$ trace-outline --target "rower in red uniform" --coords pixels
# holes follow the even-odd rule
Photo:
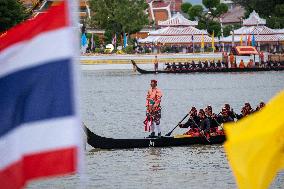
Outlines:
[[[153,120],[151,127],[150,126],[151,133],[149,137],[154,137],[155,135],[155,125],[158,132],[158,137],[161,137],[161,129],[160,125],[161,111],[161,105],[162,91],[158,88],[157,87],[157,81],[155,80],[151,80],[151,86],[147,93],[146,101],[146,105],[147,111],[146,113],[147,117],[151,117]]]

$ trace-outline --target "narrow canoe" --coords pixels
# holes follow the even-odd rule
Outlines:
[[[108,138],[100,136],[96,134],[95,134],[86,127],[85,126],[85,131],[87,135],[87,140],[88,144],[95,148],[104,149],[122,149],[137,148],[158,147],[167,147],[182,146],[186,146],[198,144],[203,145],[221,144],[225,141],[225,137],[224,135],[214,136],[210,137],[209,141],[207,140],[203,137],[188,137],[180,138],[170,137],[152,138],[130,139],[120,139]]]
[[[174,74],[181,73],[221,73],[240,72],[251,72],[270,71],[280,71],[284,70],[284,67],[279,66],[277,67],[269,67],[261,68],[263,67],[247,68],[208,68],[206,69],[202,68],[198,68],[194,69],[170,71],[164,70],[160,70],[156,71],[152,70],[153,71],[147,70],[145,70],[137,66],[136,62],[133,60],[131,60],[132,64],[136,67],[138,72],[142,74],[146,74],[165,73],[176,73]]]

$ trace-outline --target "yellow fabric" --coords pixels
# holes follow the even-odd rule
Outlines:
[[[251,115],[236,123],[225,125],[225,129],[227,137],[227,140],[224,146],[230,165],[232,169],[238,185],[239,189],[263,189],[268,188],[271,182],[279,170],[284,169],[284,91],[283,91],[269,102],[264,109]]]
[[[212,37],[212,46],[213,52],[215,50],[214,37],[214,30],[213,33],[211,37]]]
[[[243,33],[240,38],[240,46],[244,45],[243,44]]]
[[[204,37],[202,32],[201,44],[201,48],[204,49]]]

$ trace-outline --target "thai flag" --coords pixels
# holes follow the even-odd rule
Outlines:
[[[80,166],[81,144],[82,145],[80,120],[78,114],[77,97],[75,84],[76,80],[74,54],[79,51],[79,45],[76,39],[78,37],[74,29],[71,25],[73,21],[69,11],[70,3],[64,2],[59,5],[53,7],[46,13],[40,15],[34,19],[24,22],[8,31],[0,37],[0,156],[0,189],[12,189],[22,188],[31,179],[77,172]]]

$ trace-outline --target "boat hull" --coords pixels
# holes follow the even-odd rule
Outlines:
[[[137,71],[142,74],[146,74],[165,73],[169,73],[167,74],[174,73],[174,74],[181,73],[222,73],[241,72],[252,72],[271,71],[280,71],[284,70],[284,67],[268,67],[264,68],[260,67],[256,68],[215,68],[213,69],[209,68],[207,69],[201,68],[185,70],[166,71],[166,70],[151,71],[142,69],[139,67],[137,65],[134,60],[131,60],[132,64],[136,67]]]
[[[167,147],[182,146],[186,146],[198,144],[202,145],[221,144],[225,141],[225,136],[223,135],[218,136],[214,136],[209,139],[211,141],[207,141],[204,137],[191,137],[179,138],[169,137],[153,138],[131,139],[118,139],[102,137],[93,133],[87,128],[86,127],[87,140],[88,144],[95,148],[104,149],[121,149],[138,148],[159,147]]]

